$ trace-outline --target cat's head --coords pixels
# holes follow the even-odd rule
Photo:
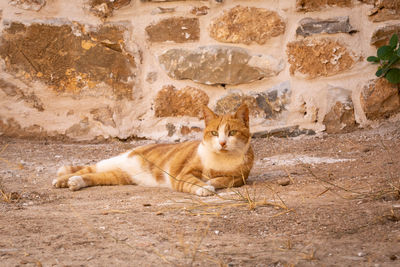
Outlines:
[[[216,153],[233,153],[242,153],[246,152],[249,146],[251,136],[249,126],[249,110],[246,104],[242,104],[234,114],[222,115],[217,115],[205,105],[203,109],[205,124],[205,128],[202,142],[207,148]]]

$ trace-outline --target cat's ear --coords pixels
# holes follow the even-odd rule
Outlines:
[[[234,115],[234,117],[239,119],[243,121],[247,128],[248,126],[249,128],[249,111],[248,107],[244,102],[238,109]]]
[[[217,115],[210,109],[206,106],[204,104],[203,108],[203,112],[204,116],[205,125],[208,125],[209,122],[214,119],[217,118]]]

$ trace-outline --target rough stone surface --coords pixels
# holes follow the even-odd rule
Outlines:
[[[164,19],[159,22],[155,24],[150,25],[146,27],[146,32],[148,36],[148,40],[151,42],[163,42],[172,41],[178,43],[191,42],[199,40],[200,33],[199,20],[196,18],[172,17],[174,18],[170,18]]]
[[[373,45],[378,48],[379,47],[388,44],[390,39],[394,33],[398,34],[399,37],[400,35],[400,22],[399,24],[387,25],[382,26],[377,28],[374,32],[371,38],[371,45]]]
[[[325,8],[331,6],[345,7],[349,7],[352,6],[352,0],[296,0],[296,7],[297,11],[309,12],[313,11],[317,11]]]
[[[251,55],[244,49],[236,47],[224,46],[217,46],[212,46],[200,47],[196,50],[178,49],[171,49],[160,55],[159,60],[162,67],[167,73],[172,78],[180,80],[185,79],[190,79],[196,82],[206,84],[237,84],[248,83],[256,80],[260,80],[266,77],[277,75],[283,69],[284,65],[282,60],[278,60],[269,55]]]
[[[323,124],[325,125],[327,133],[341,133],[353,131],[356,126],[356,124],[354,112],[354,108],[351,102],[343,103],[338,100],[331,109],[325,116],[323,120]]]
[[[88,135],[90,131],[90,127],[88,118],[86,117],[79,122],[73,125],[69,128],[66,130],[65,134],[68,136],[78,137],[81,136],[86,136]]]
[[[227,94],[217,101],[215,108],[216,112],[221,114],[232,113],[236,111],[239,106],[243,103],[247,104],[250,110],[250,115],[256,117],[262,117],[268,119],[274,119],[285,110],[286,110],[286,106],[290,103],[290,86],[288,82],[283,83],[266,91],[256,93],[244,94],[239,91],[232,91]]]
[[[11,137],[24,138],[35,138],[37,139],[46,138],[46,140],[49,135],[53,134],[45,131],[44,131],[42,127],[36,124],[32,125],[28,127],[21,127],[21,126],[15,119],[11,118],[8,119],[1,119],[0,122],[0,131],[2,135]],[[57,137],[53,139],[63,139],[62,137],[58,136]]]
[[[249,108],[251,117],[252,116],[258,116],[260,115],[262,111],[257,105],[257,103],[255,97],[236,92],[232,92],[218,100],[217,102],[214,110],[219,114],[226,114],[235,112],[242,103],[246,103]]]
[[[166,126],[166,128],[168,132],[168,136],[170,137],[174,135],[176,131],[176,129],[175,125],[171,123],[167,123]]]
[[[252,7],[245,7],[237,6],[225,12],[222,16],[213,21],[210,27],[210,36],[218,41],[228,43],[239,43],[250,44],[253,42],[264,45],[269,38],[278,36],[284,33],[285,29],[285,24],[283,20],[276,12],[264,9]]]
[[[300,24],[296,31],[296,34],[306,37],[314,34],[329,33],[327,34],[342,33],[352,33],[356,32],[350,24],[348,15],[343,17],[336,17],[328,19],[322,19],[304,18],[298,23]]]
[[[255,98],[257,103],[258,108],[262,110],[266,119],[273,119],[277,118],[279,114],[286,110],[286,108],[290,103],[291,90],[290,89],[290,82],[284,82],[280,84],[265,91],[255,94]]]
[[[363,89],[360,96],[361,106],[367,118],[371,120],[386,118],[393,114],[400,112],[400,102],[399,85],[395,85],[390,83],[384,78],[379,79],[370,81]]]
[[[183,125],[184,126],[181,126],[180,130],[180,134],[184,136],[188,135],[192,133],[199,133],[203,131],[204,130],[198,127],[191,126],[193,127],[191,127]]]
[[[323,39],[319,39],[311,40],[307,39],[299,41],[292,42],[287,45],[288,62],[291,64],[290,69],[290,73],[293,75],[300,73],[310,79],[322,76],[331,76],[351,68],[355,63],[355,57],[351,51],[350,51],[343,45],[337,41],[332,39],[325,38]]]
[[[112,16],[114,10],[121,8],[130,4],[131,0],[90,0],[89,4],[91,12],[92,12],[96,15],[102,18],[106,18]]]
[[[400,0],[376,0],[372,1],[368,0],[363,0],[361,1],[370,4],[374,3],[374,7],[370,10],[369,15],[370,20],[374,22],[380,22],[390,20],[395,20],[400,18]]]
[[[167,117],[188,116],[202,118],[203,114],[203,105],[208,105],[209,99],[208,95],[206,93],[199,89],[188,86],[178,91],[173,85],[169,85],[163,87],[158,93],[154,101],[155,117]]]
[[[265,138],[274,137],[281,138],[296,137],[302,135],[315,135],[316,133],[314,130],[310,129],[303,129],[296,125],[297,126],[292,126],[263,131],[256,132],[252,134],[253,139],[254,138]]]
[[[147,82],[151,84],[155,82],[156,80],[157,82],[158,77],[158,73],[156,72],[149,72],[148,74],[147,72],[146,81]]]
[[[2,79],[0,79],[0,90],[1,90],[8,96],[13,97],[17,101],[21,101],[25,102],[28,106],[39,111],[44,111],[44,105],[42,101],[32,92],[25,92],[21,89],[14,85]]]
[[[337,87],[332,87],[328,86],[326,94],[326,102],[315,110],[318,112],[326,113],[322,119],[322,123],[325,125],[325,129],[327,133],[340,133],[349,132],[355,129],[357,125],[355,120],[355,116],[353,103],[351,98],[352,94],[351,90],[343,88]]]
[[[13,0],[9,1],[9,4],[25,10],[29,10],[38,11],[46,4],[46,0]]]
[[[123,36],[125,28],[116,26],[101,26],[93,31],[85,30],[84,26],[77,23],[73,25],[65,24],[60,26],[45,24],[35,23],[28,26],[21,23],[11,22],[3,31],[0,49],[0,56],[5,62],[5,67],[7,71],[25,80],[37,79],[43,82],[58,92],[77,96],[92,95],[103,95],[112,98],[131,98],[135,79],[136,64],[134,56],[126,51]]]
[[[97,121],[107,126],[116,127],[115,120],[114,122],[113,116],[113,112],[110,107],[104,107],[102,108],[97,108],[90,111],[90,115],[91,113],[93,117],[93,120]]]
[[[158,7],[154,9],[151,12],[152,15],[162,14],[173,13],[176,11],[176,8],[168,8]]]
[[[209,7],[205,6],[200,6],[202,7],[193,7],[190,12],[194,15],[199,16],[207,15],[209,10]]]

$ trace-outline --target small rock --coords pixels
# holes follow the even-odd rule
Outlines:
[[[143,206],[146,207],[153,206],[149,203],[144,203]]]
[[[288,178],[281,178],[283,179],[279,179],[277,182],[278,184],[282,186],[286,186],[290,184],[290,179]]]
[[[368,147],[364,147],[360,150],[365,153],[366,153],[372,150]]]
[[[366,255],[366,253],[364,252],[358,252],[357,256],[358,255],[360,257],[365,257]]]

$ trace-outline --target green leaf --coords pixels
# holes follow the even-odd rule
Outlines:
[[[393,54],[390,59],[389,62],[388,62],[386,67],[389,67],[397,62],[400,58],[400,57],[399,57],[395,54]]]
[[[382,46],[377,50],[377,54],[379,58],[379,59],[384,60],[388,60],[393,55],[394,51],[394,49],[390,46]]]
[[[367,58],[367,61],[370,62],[374,62],[378,63],[379,62],[379,58],[374,56],[371,56]]]
[[[391,83],[395,84],[400,83],[400,69],[394,68],[392,68],[386,73],[385,78]]]
[[[391,47],[395,49],[397,46],[398,41],[398,37],[397,34],[393,34],[393,36],[391,38],[389,43]]]
[[[384,73],[384,69],[380,68],[380,70],[379,68],[375,75],[378,77],[381,77]]]
[[[400,58],[400,46],[399,49],[397,51],[397,56],[399,56]]]

